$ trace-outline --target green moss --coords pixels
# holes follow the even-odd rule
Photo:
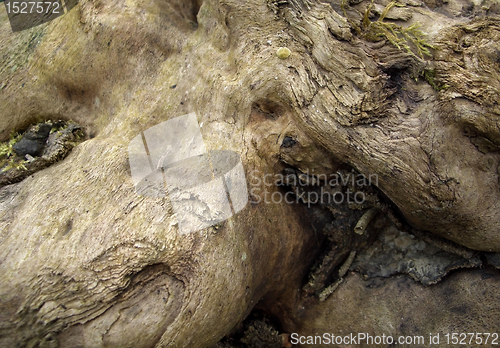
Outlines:
[[[10,139],[7,141],[0,144],[0,167],[2,167],[8,162],[10,163],[15,155],[13,148],[14,145],[20,140],[22,136],[19,134],[15,132],[11,132]]]
[[[2,50],[0,50],[0,74],[13,72],[19,69],[26,67],[33,54],[33,53],[43,39],[47,24],[42,24],[42,25],[21,31],[11,38],[8,38],[6,42],[3,42]]]
[[[365,12],[362,23],[363,29],[363,34],[366,40],[375,42],[385,39],[395,46],[399,49],[404,49],[409,53],[423,59],[425,54],[427,56],[432,56],[432,55],[429,49],[434,49],[434,47],[426,41],[426,34],[421,31],[419,23],[415,23],[408,27],[403,27],[394,23],[388,22],[384,22],[385,17],[394,6],[399,6],[395,1],[391,1],[384,9],[378,20],[372,21],[368,18],[373,5],[373,3],[368,6]]]
[[[421,76],[433,87],[433,89],[439,92],[440,91],[448,88],[449,86],[445,84],[441,83],[436,80],[436,71],[433,69],[426,69],[421,72]]]
[[[362,31],[359,25],[349,18],[347,14],[347,8],[349,7],[348,0],[342,0],[340,6],[343,12],[344,16],[347,20],[353,29],[355,30],[356,34],[361,36],[362,35]]]
[[[4,172],[10,170],[10,169],[27,170],[25,163],[27,163],[27,161],[21,160],[16,160],[13,156],[6,164],[6,165],[3,169],[2,167],[2,172]]]

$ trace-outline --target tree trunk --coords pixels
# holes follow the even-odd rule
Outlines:
[[[405,326],[402,317],[412,314],[397,306],[419,307],[405,294],[383,315],[379,307],[404,285],[413,295],[450,314],[442,321],[436,320],[420,329],[424,335],[442,325],[452,328],[454,320],[448,301],[459,303],[492,320],[491,329],[498,328],[498,272],[492,268],[485,271],[461,271],[436,286],[427,287],[397,275],[404,272],[426,285],[438,282],[447,272],[463,267],[500,267],[500,224],[499,155],[500,25],[498,4],[486,0],[479,6],[460,0],[440,2],[404,0],[398,8],[380,0],[370,7],[368,1],[266,0],[212,0],[96,1],[82,0],[70,12],[47,23],[13,34],[5,10],[1,9],[0,135],[6,142],[12,131],[25,131],[29,125],[50,120],[70,120],[85,129],[85,139],[66,158],[22,180],[0,188],[0,347],[211,347],[240,323],[257,304],[278,320],[282,331],[347,330],[356,327],[374,331]],[[128,149],[133,138],[157,124],[195,111],[206,149],[234,151],[241,156],[250,200],[243,210],[227,220],[193,233],[181,234],[170,197],[138,196],[132,180]],[[447,254],[429,274],[414,266],[386,275],[370,270],[389,256],[382,253],[376,261],[363,252],[384,241],[377,234],[394,238],[397,248],[430,258],[439,251]],[[326,204],[310,201],[311,193],[320,188],[309,181],[350,175],[374,179],[363,191],[363,204]],[[375,292],[364,286],[360,276],[381,280],[385,295],[380,302],[363,304],[359,288],[369,297]],[[427,36],[417,45],[404,38],[405,29],[419,23]],[[481,312],[480,298],[466,301],[465,288],[476,294],[487,291],[487,312]],[[410,327],[426,321],[426,308],[421,308]],[[367,318],[345,316],[357,310],[374,316]],[[475,324],[464,320],[459,331],[473,330]],[[429,46],[429,57],[417,51]],[[415,333],[407,327],[394,333]],[[379,313],[383,318],[380,325],[373,320]],[[487,285],[474,287],[480,277]],[[392,33],[386,23],[396,23]],[[338,184],[344,190],[351,184]],[[345,297],[348,305],[338,304]]]

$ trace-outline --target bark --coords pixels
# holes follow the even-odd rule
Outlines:
[[[264,1],[209,0],[101,1],[82,0],[73,10],[49,23],[13,34],[4,9],[0,10],[2,61],[0,68],[0,137],[7,140],[12,130],[19,131],[41,120],[71,120],[85,129],[86,137],[65,159],[21,181],[0,188],[0,347],[211,347],[244,319],[259,301],[280,318],[287,331],[305,327],[304,303],[315,313],[316,300],[303,301],[301,287],[320,252],[309,209],[304,204],[266,204],[262,195],[265,183],[260,181],[260,203],[254,194],[244,210],[227,221],[195,233],[180,235],[169,198],[138,197],[132,182],[127,153],[128,143],[141,131],[174,117],[196,111],[207,148],[231,150],[240,154],[251,190],[252,173],[276,175],[289,167],[303,173],[332,174],[350,167],[363,175],[378,175],[376,208],[452,250],[500,252],[499,126],[498,118],[500,27],[495,3],[467,7],[458,0],[444,4],[407,1],[385,20],[398,19],[405,26],[420,22],[434,48],[431,56],[422,58],[391,45],[387,40],[368,42],[360,21],[368,4],[351,2],[344,14],[339,1],[321,2],[314,0]],[[342,246],[329,269],[344,261],[353,245],[362,249],[375,238],[372,234],[348,238],[340,227],[331,237]],[[351,229],[364,213],[356,209],[345,221]],[[276,53],[280,47],[287,47],[292,55],[281,60]],[[324,328],[336,318],[334,312],[317,327]],[[348,276],[348,289],[357,287],[360,280]],[[421,298],[429,297],[433,290],[415,290]],[[381,1],[372,11],[381,14],[386,3]],[[475,273],[462,276],[471,284]],[[268,193],[283,192],[273,184]],[[328,308],[338,309],[330,297]],[[386,287],[398,287],[391,279]]]

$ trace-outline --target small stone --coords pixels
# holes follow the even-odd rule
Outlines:
[[[30,128],[25,134],[23,138],[26,138],[30,140],[41,140],[45,141],[48,137],[50,133],[52,126],[52,125],[45,123]]]
[[[26,155],[37,156],[41,154],[43,150],[45,145],[45,141],[35,140],[28,139],[27,137],[23,137],[20,141],[13,145],[13,149],[19,157],[25,157]]]
[[[43,123],[35,126],[30,127],[25,133],[20,141],[13,145],[13,149],[19,157],[24,157],[28,155],[36,157],[41,155],[45,146],[47,140],[51,131],[52,125],[47,123]]]
[[[277,56],[281,59],[285,59],[289,57],[291,53],[291,52],[288,48],[284,47],[280,47],[277,51]]]

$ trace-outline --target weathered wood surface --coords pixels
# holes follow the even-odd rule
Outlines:
[[[0,136],[6,140],[12,130],[22,129],[39,118],[72,120],[85,127],[89,139],[75,148],[66,159],[14,185],[4,186],[0,191],[0,345],[40,347],[206,347],[216,342],[248,314],[255,304],[263,298],[281,308],[278,298],[294,298],[315,256],[316,241],[300,207],[283,204],[250,204],[239,214],[219,226],[180,237],[170,205],[166,199],[138,197],[131,182],[127,153],[128,142],[143,130],[175,116],[196,111],[207,148],[232,150],[240,153],[246,172],[279,173],[285,163],[301,170],[332,174],[340,164],[348,164],[365,175],[378,174],[380,189],[413,227],[436,234],[474,250],[500,252],[499,127],[499,93],[500,21],[474,12],[465,18],[460,1],[449,1],[447,5],[409,1],[391,17],[407,19],[406,26],[420,21],[436,49],[432,58],[421,60],[385,42],[366,42],[353,28],[368,4],[362,2],[347,10],[351,22],[345,18],[338,2],[292,1],[285,5],[262,0],[238,1],[82,1],[71,12],[47,24],[12,35],[4,8],[0,9],[0,83]],[[289,58],[279,59],[275,52],[283,45],[292,50]],[[297,141],[287,152],[280,147],[286,136]],[[434,89],[421,74],[425,69],[436,77]],[[286,319],[298,320],[287,327],[300,327],[300,315]],[[495,16],[496,7],[492,3],[488,14]],[[387,3],[379,2],[379,12]],[[487,11],[473,6],[472,11]]]

